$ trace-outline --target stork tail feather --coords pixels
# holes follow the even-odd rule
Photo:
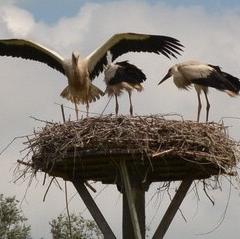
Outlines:
[[[239,93],[240,89],[240,82],[239,78],[233,76],[225,72],[222,72],[222,74],[228,81],[231,84],[232,88],[233,89],[227,89],[233,92],[233,94],[237,95]]]
[[[95,101],[105,94],[104,93],[103,91],[102,91],[97,87],[92,84],[90,84],[89,88],[89,92],[88,92],[84,89],[79,91],[71,90],[72,89],[68,86],[62,91],[61,96],[66,99],[72,102],[73,103],[79,104],[79,103],[83,104],[87,104]]]
[[[68,100],[72,101],[72,99],[70,98],[72,98],[69,88],[69,86],[67,86],[67,88],[66,86],[62,92],[61,92],[60,96],[67,99]]]
[[[104,92],[94,85],[92,84],[90,85],[89,94],[89,102],[95,101],[94,102],[102,96],[104,95]]]

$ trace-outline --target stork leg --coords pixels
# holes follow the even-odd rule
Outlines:
[[[204,92],[206,100],[207,105],[206,106],[206,122],[208,122],[209,113],[210,105],[207,95],[207,91],[204,90]]]
[[[76,117],[77,121],[79,119],[78,114],[79,109],[78,108],[76,101],[74,103],[75,107]]]
[[[86,112],[88,118],[89,114],[89,101],[87,100],[86,108],[87,114]]]
[[[199,122],[201,109],[202,107],[200,95],[200,92],[197,91],[198,103],[198,109],[197,122]]]
[[[115,93],[115,99],[116,103],[115,110],[116,115],[118,115],[119,107],[117,95]]]
[[[131,96],[131,91],[128,91],[130,104],[130,115],[133,116],[133,108]]]

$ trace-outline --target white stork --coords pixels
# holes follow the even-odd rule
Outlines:
[[[38,61],[46,64],[65,75],[68,79],[68,86],[62,91],[61,96],[69,100],[75,104],[76,115],[78,113],[77,104],[81,103],[87,105],[87,111],[89,106],[89,102],[95,101],[97,99],[104,93],[90,82],[103,71],[103,66],[108,64],[106,59],[107,51],[110,51],[113,57],[113,60],[125,53],[130,52],[152,52],[158,54],[162,54],[170,58],[170,56],[176,57],[182,49],[183,47],[177,39],[166,36],[131,33],[120,33],[114,35],[100,47],[83,59],[79,54],[73,53],[71,59],[65,59],[55,52],[37,43],[28,40],[20,39],[4,39],[0,40],[0,56],[7,56],[18,57]]]
[[[131,64],[126,61],[111,63],[110,59],[108,59],[108,64],[104,72],[105,77],[104,79],[107,86],[105,92],[106,93],[108,93],[108,96],[115,96],[116,105],[115,108],[115,112],[117,116],[118,114],[119,107],[118,100],[118,96],[120,96],[123,92],[123,90],[127,91],[129,95],[130,109],[130,114],[132,117],[133,113],[133,107],[131,97],[132,91],[135,89],[140,92],[143,90],[143,86],[140,84],[147,79],[144,73],[138,68],[134,65]],[[109,55],[108,58],[110,57]]]
[[[201,107],[201,100],[200,96],[202,90],[203,91],[206,99],[207,104],[206,109],[206,122],[208,121],[208,117],[209,113],[210,105],[207,95],[208,91],[208,87],[212,87],[218,90],[226,92],[231,97],[238,95],[240,88],[240,80],[237,78],[225,72],[221,71],[220,67],[191,60],[192,61],[188,61],[178,64],[176,64],[170,68],[168,72],[165,76],[159,83],[160,84],[172,76],[173,76],[173,80],[177,88],[188,90],[192,83],[193,84],[197,93],[198,101],[198,110],[197,121],[199,122]]]

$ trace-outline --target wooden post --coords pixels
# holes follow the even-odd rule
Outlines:
[[[161,239],[163,238],[171,223],[183,200],[191,185],[193,181],[193,179],[189,178],[187,178],[183,180],[177,191],[168,208],[159,225],[152,239]]]
[[[142,188],[134,185],[132,188],[132,193],[134,202],[136,209],[140,227],[142,238],[145,238],[145,189]],[[122,222],[122,230],[123,238],[134,238],[134,234],[133,227],[130,214],[127,197],[124,191],[123,193],[123,207],[122,211],[123,215]]]
[[[116,238],[110,227],[106,221],[104,217],[88,191],[84,184],[84,182],[77,180],[79,181],[74,180],[76,181],[72,181],[76,189],[80,195],[83,201],[87,207],[92,216],[102,232],[104,236],[104,239],[116,239]]]
[[[133,190],[132,186],[131,185],[129,176],[125,160],[121,160],[120,163],[120,168],[122,179],[124,185],[123,196],[123,239],[127,238],[142,239],[144,238],[142,234],[143,231],[145,235],[145,212],[141,217],[141,219],[143,215],[144,219],[144,226],[142,230],[140,228],[140,223],[139,216],[136,209],[136,205],[137,203],[140,208],[139,212],[142,212],[142,210],[145,210],[143,195],[141,191],[141,199],[138,204],[137,202],[136,204],[137,198],[137,194],[138,196],[137,190]],[[132,231],[130,228],[132,225]]]

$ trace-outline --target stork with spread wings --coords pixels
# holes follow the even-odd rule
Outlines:
[[[0,55],[3,56],[19,57],[37,61],[44,63],[60,72],[66,76],[68,80],[68,86],[62,91],[61,96],[74,103],[76,112],[78,119],[78,111],[77,104],[86,104],[88,112],[89,107],[89,103],[97,100],[104,94],[100,89],[92,84],[92,81],[104,70],[104,66],[107,65],[107,52],[110,51],[113,60],[125,53],[130,52],[150,52],[163,55],[169,58],[171,57],[175,57],[182,51],[183,45],[176,39],[171,37],[159,35],[154,35],[131,33],[120,33],[114,35],[100,47],[84,58],[73,51],[71,58],[67,59],[64,58],[57,53],[39,44],[29,40],[21,39],[4,39],[0,40]]]

